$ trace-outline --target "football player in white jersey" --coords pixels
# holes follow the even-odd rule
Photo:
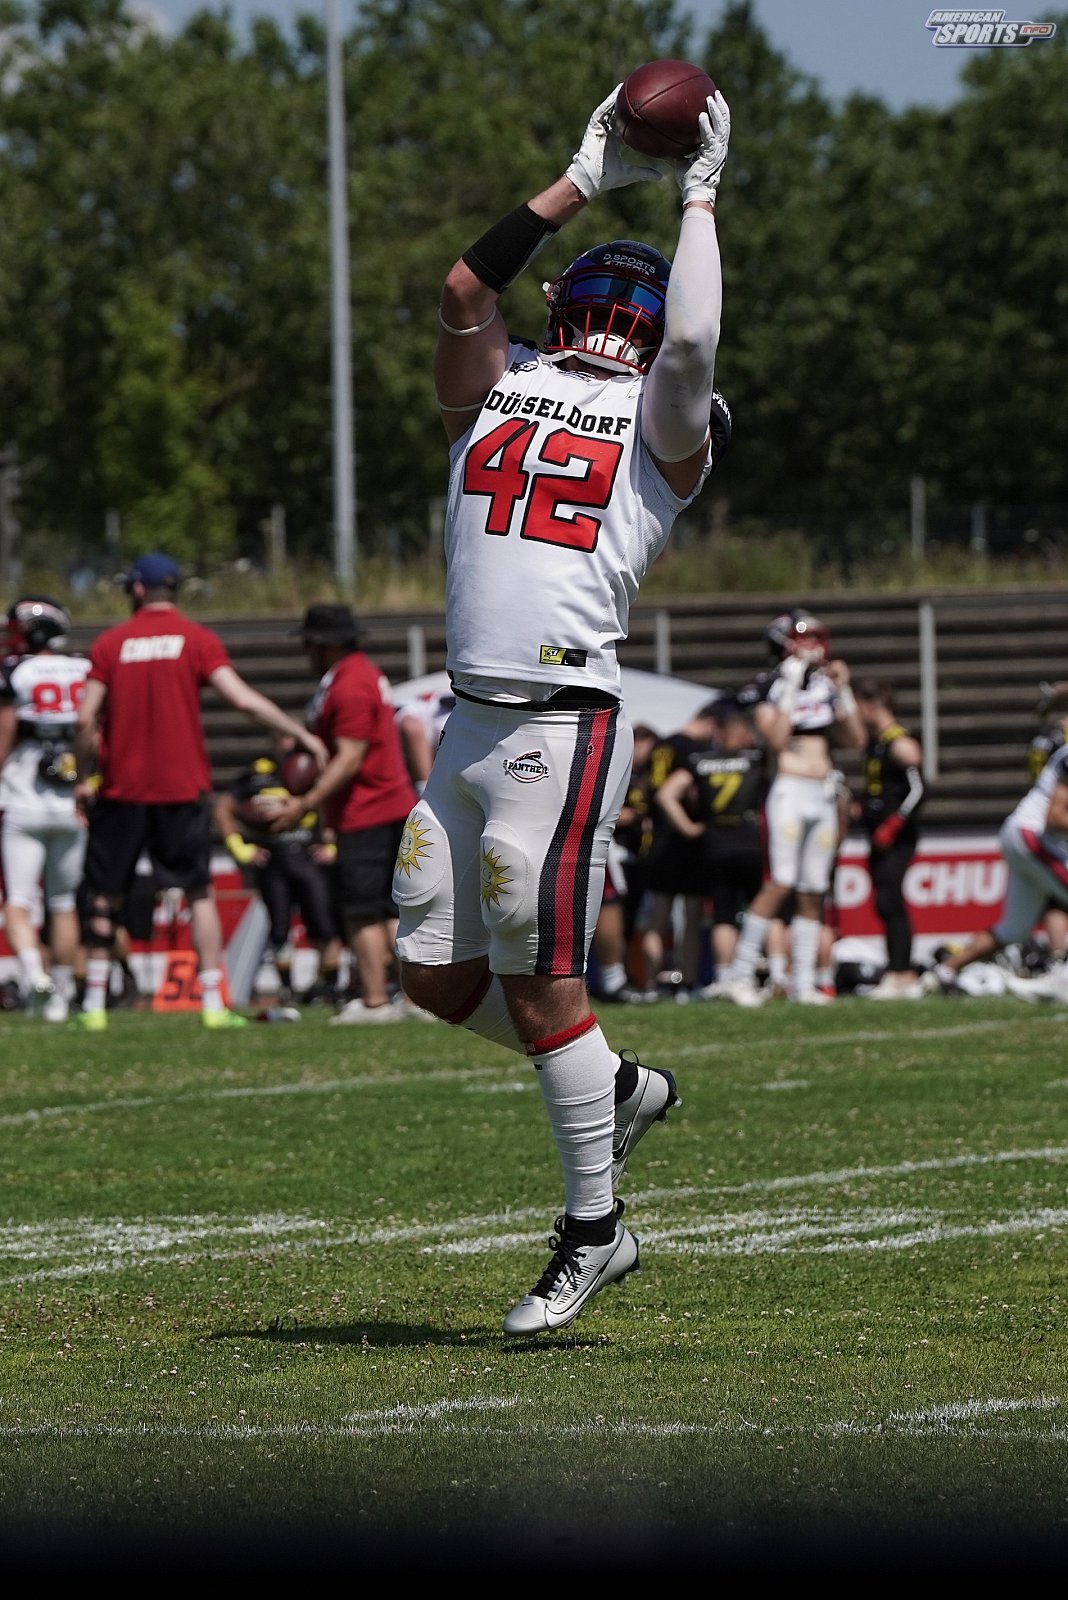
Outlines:
[[[9,655],[0,668],[0,809],[4,813],[0,842],[7,896],[6,933],[18,963],[20,988],[31,1010],[52,1022],[66,1021],[74,988],[73,969],[80,942],[76,897],[81,877],[87,834],[75,806],[74,724],[90,665],[86,656],[64,653],[71,624],[65,609],[45,597],[30,596],[14,601],[7,613]],[[46,974],[36,919],[42,893],[50,921],[51,972]]]
[[[849,681],[849,670],[844,660],[831,659],[827,627],[800,607],[775,618],[764,632],[775,671],[741,693],[742,703],[752,703],[755,724],[775,762],[775,771],[765,803],[768,876],[744,917],[732,964],[719,991],[739,1005],[759,1005],[768,991],[756,988],[754,973],[767,939],[770,921],[777,916],[791,892],[796,892],[796,911],[791,924],[792,977],[789,998],[803,1004],[825,1004],[831,1000],[816,984],[824,901],[830,882],[840,832],[832,745],[863,749],[867,738]]]
[[[723,296],[714,207],[729,140],[729,111],[718,93],[700,117],[700,147],[691,159],[674,164],[683,210],[673,263],[648,244],[620,239],[585,250],[547,287],[548,328],[541,348],[510,336],[498,298],[544,244],[609,188],[671,175],[631,161],[613,125],[614,90],[597,109],[565,174],[490,228],[452,267],[443,286],[434,374],[451,455],[445,533],[447,664],[457,698],[423,795],[409,818],[395,872],[402,988],[415,1004],[532,1060],[563,1169],[564,1203],[546,1272],[503,1320],[506,1333],[523,1335],[568,1326],[598,1290],[638,1267],[638,1243],[620,1219],[614,1187],[637,1140],[678,1100],[673,1077],[609,1047],[592,1012],[585,974],[613,830],[631,773],[633,736],[622,703],[616,644],[627,636],[629,608],[647,567],[664,546],[676,516],[699,492],[714,462],[713,428],[719,438],[730,417],[712,386]]]
[[[1034,783],[1002,825],[998,842],[1008,870],[1007,890],[1000,920],[991,928],[976,933],[960,951],[945,958],[922,976],[921,983],[926,993],[963,993],[957,975],[973,962],[987,961],[1005,946],[1022,942],[1029,937],[1049,903],[1068,909],[1068,743],[1054,750]],[[1026,999],[1056,999],[1068,1003],[1068,965],[1062,958],[1042,977],[1023,981],[1006,974],[1006,985],[1013,994]]]
[[[417,793],[422,793],[447,721],[455,704],[455,696],[450,692],[442,693],[431,691],[408,699],[396,707],[395,720],[400,737],[408,770]]]

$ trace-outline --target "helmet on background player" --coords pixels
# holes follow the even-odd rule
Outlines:
[[[56,602],[44,596],[24,596],[12,603],[6,614],[7,634],[4,644],[5,653],[16,655],[37,653],[44,649],[63,650],[68,645],[71,619],[64,608]]]
[[[824,623],[803,608],[795,608],[774,618],[765,630],[764,635],[772,665],[777,665],[789,656],[802,656],[816,663],[826,661],[830,654],[830,637],[828,628]]]
[[[670,262],[656,248],[632,240],[616,240],[597,246],[576,258],[555,281],[545,286],[549,316],[543,350],[553,355],[580,354],[582,360],[611,371],[647,371],[662,343]]]

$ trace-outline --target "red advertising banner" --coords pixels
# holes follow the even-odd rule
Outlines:
[[[931,834],[922,836],[919,849],[905,877],[904,890],[915,936],[914,957],[923,960],[937,944],[962,939],[998,920],[1006,889],[1006,870],[995,835]],[[880,955],[883,929],[875,912],[866,841],[850,837],[842,847],[835,880],[835,899],[841,943],[854,954]],[[251,892],[229,856],[220,852],[213,861],[213,877],[225,939],[228,943],[249,904]],[[136,952],[161,954],[190,948],[187,908],[164,899],[157,903],[152,941],[132,946]],[[292,944],[297,950],[306,947],[301,926],[294,925]],[[0,957],[10,958],[10,950],[0,932]]]
[[[921,838],[919,848],[905,876],[903,888],[916,940],[927,937],[936,941],[968,935],[998,921],[1006,890],[1007,872],[995,835],[928,835]],[[882,926],[875,912],[866,841],[849,839],[842,848],[835,880],[835,899],[842,938],[882,935]]]

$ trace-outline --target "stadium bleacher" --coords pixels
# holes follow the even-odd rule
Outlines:
[[[737,686],[766,665],[761,632],[774,615],[792,605],[803,605],[829,623],[835,653],[846,658],[855,677],[871,674],[895,683],[900,717],[914,732],[921,733],[921,607],[927,604],[933,624],[938,775],[925,814],[928,828],[989,830],[997,827],[1027,785],[1026,748],[1035,726],[1040,681],[1068,677],[1068,587],[1044,590],[856,592],[706,596],[651,601],[633,608],[631,634],[619,653],[623,666],[673,674],[720,690]],[[290,616],[205,617],[226,642],[238,672],[291,713],[299,715],[315,687]],[[444,667],[445,637],[441,611],[361,612],[367,650],[393,683]],[[263,745],[263,731],[210,695],[205,699],[204,718],[216,785],[224,787]],[[74,647],[84,649],[115,617],[75,627]],[[859,776],[859,757],[845,752],[841,766],[854,784]]]

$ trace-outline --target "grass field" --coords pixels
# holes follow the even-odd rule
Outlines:
[[[633,1552],[705,1539],[771,1549],[784,1540],[928,1540],[951,1534],[1032,1543],[1068,1535],[1068,1194],[1068,1014],[988,998],[882,1007],[849,998],[819,1013],[777,1004],[755,1014],[717,1005],[607,1010],[608,1038],[676,1071],[685,1104],[643,1141],[624,1183],[628,1222],[641,1240],[642,1271],[600,1295],[570,1331],[508,1342],[500,1317],[541,1273],[562,1189],[532,1070],[465,1032],[415,1021],[380,1029],[331,1027],[314,1012],[297,1024],[209,1034],[195,1017],[116,1013],[106,1034],[85,1036],[8,1014],[1,1019],[0,1524],[34,1539],[172,1537],[328,1540],[363,1535],[413,1552],[439,1541],[604,1539]]]

